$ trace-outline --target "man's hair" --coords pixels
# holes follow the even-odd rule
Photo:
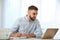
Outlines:
[[[28,7],[28,10],[37,10],[39,9],[35,6],[32,5]]]

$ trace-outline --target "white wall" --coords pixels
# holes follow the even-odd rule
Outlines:
[[[59,29],[57,33],[54,38],[55,39],[60,39],[60,0],[41,0],[41,9],[40,20],[42,28],[46,29],[49,28],[58,28]],[[43,31],[45,31],[44,29]]]
[[[41,6],[40,17],[41,25],[45,27],[45,28],[48,27],[56,27],[57,25],[56,26],[57,22],[56,24],[56,17],[55,19],[56,15],[56,0],[41,0]]]
[[[59,30],[56,35],[55,37],[56,39],[60,39],[60,0],[56,0],[56,17],[55,17],[57,21],[57,26],[58,24],[57,28],[58,26]]]
[[[0,27],[3,27],[3,4],[4,0],[0,0]]]
[[[20,16],[21,9],[20,4],[21,6],[21,0],[5,0],[4,5],[4,23],[3,24],[5,28],[11,28],[12,26],[15,22]]]

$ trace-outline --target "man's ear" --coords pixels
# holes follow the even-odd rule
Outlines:
[[[28,14],[30,14],[30,10],[28,10]]]
[[[27,12],[27,15],[29,15],[29,9]]]

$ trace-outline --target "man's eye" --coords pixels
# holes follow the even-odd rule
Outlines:
[[[34,15],[36,14],[34,13],[33,13]]]

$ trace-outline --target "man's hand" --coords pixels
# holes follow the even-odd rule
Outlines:
[[[22,35],[22,34],[18,32],[13,34],[9,35],[12,37],[21,37]]]
[[[36,38],[36,35],[34,34],[29,34],[29,37],[32,38]]]
[[[23,34],[18,32],[10,35],[12,37],[22,37],[31,38],[35,38],[37,36],[34,34],[24,34],[26,33]]]
[[[37,36],[34,34],[22,34],[23,37],[31,38],[35,38]]]
[[[24,33],[23,35],[22,33],[22,37],[27,37],[27,39],[29,35]]]

